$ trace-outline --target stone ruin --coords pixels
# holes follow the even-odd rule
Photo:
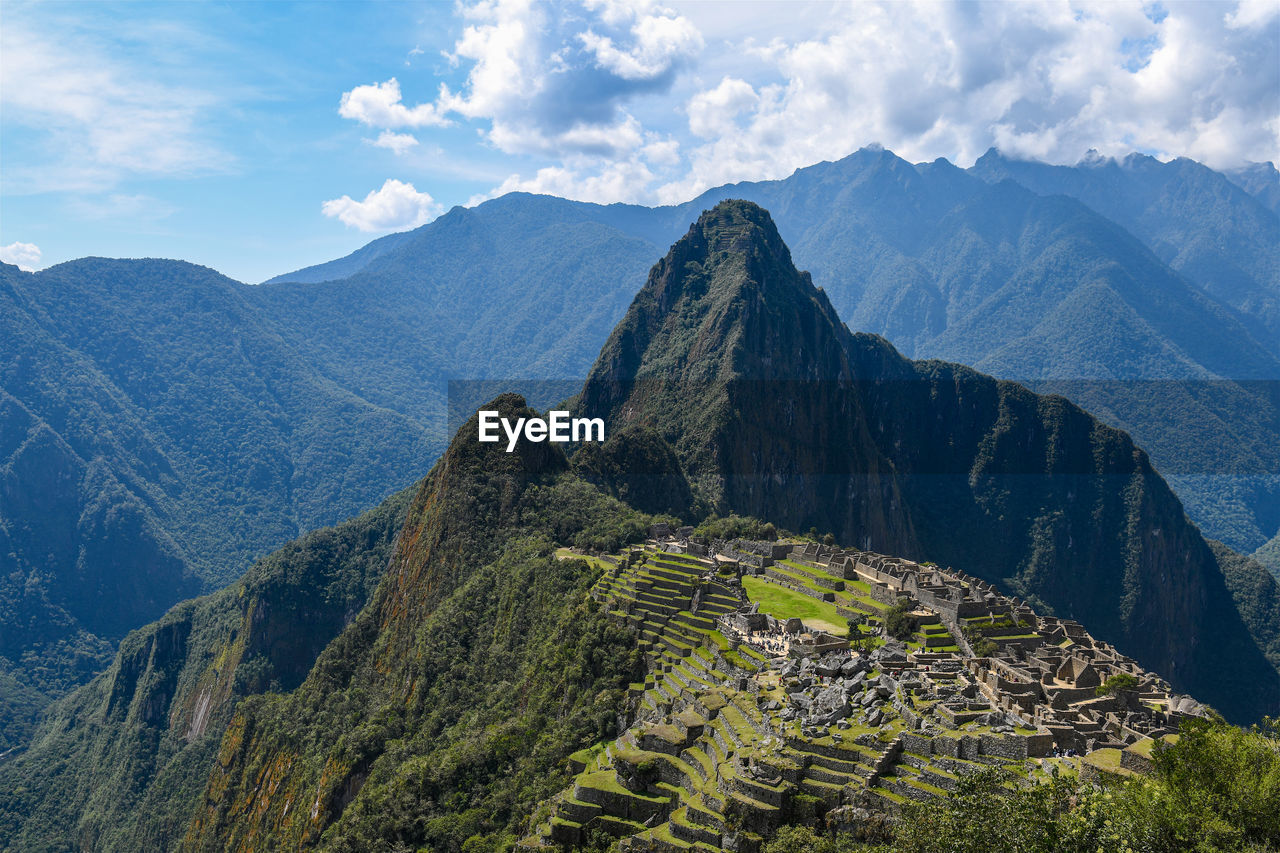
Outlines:
[[[882,820],[909,801],[926,801],[954,790],[961,776],[991,767],[1007,768],[1020,785],[1071,755],[1119,749],[1125,772],[1140,771],[1153,740],[1174,733],[1183,717],[1203,715],[1206,709],[1071,621],[1037,615],[1027,604],[961,572],[870,552],[812,544],[694,540],[691,531],[659,525],[650,542],[616,557],[591,593],[611,617],[635,630],[649,665],[646,681],[631,686],[631,704],[619,720],[620,738],[576,754],[570,765],[573,785],[553,800],[550,817],[519,845],[526,850],[583,843],[593,826],[623,839],[623,850],[683,850],[698,846],[755,853],[802,797],[821,802],[831,820],[845,827]],[[747,596],[743,579],[750,577],[811,597],[854,625],[847,639],[796,618],[766,613]],[[879,630],[883,611],[906,598],[917,627],[907,643],[889,639]],[[1110,677],[1121,673],[1134,677],[1133,689],[1098,692]],[[976,656],[969,638],[989,653]]]

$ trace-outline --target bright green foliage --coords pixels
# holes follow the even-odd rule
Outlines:
[[[856,853],[866,848],[847,835],[830,836],[816,832],[809,826],[783,826],[764,848],[765,853]]]
[[[714,513],[695,527],[695,535],[711,539],[745,539],[775,541],[778,537],[778,529],[771,523],[763,523],[756,519],[732,514],[722,518]]]
[[[1138,685],[1138,679],[1134,676],[1128,673],[1118,673],[1107,678],[1105,682],[1097,688],[1096,692],[1098,696],[1109,695],[1124,690],[1130,690],[1135,689]]]
[[[1280,727],[1275,719],[1269,719],[1247,730],[1200,720],[1184,724],[1178,740],[1170,745],[1158,744],[1153,752],[1156,779],[1125,785],[1126,806],[1132,815],[1133,836],[1150,850],[1226,851],[1280,848]]]
[[[1055,775],[1050,781],[1012,792],[1003,786],[1004,776],[997,771],[991,770],[962,779],[957,792],[944,800],[924,806],[917,804],[908,805],[892,846],[893,853],[1083,853],[1123,851],[1121,829],[1112,827],[1112,795],[1079,784],[1073,776]]]

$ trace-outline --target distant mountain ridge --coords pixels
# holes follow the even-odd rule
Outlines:
[[[602,206],[514,193],[474,209],[472,222],[507,232],[506,223],[567,221],[593,230],[589,251],[570,246],[562,259],[591,258],[626,245],[627,262],[601,274],[635,276],[630,287],[613,283],[580,294],[576,302],[591,323],[578,323],[571,340],[582,345],[623,314],[622,296],[640,286],[643,270],[701,211],[730,196],[753,200],[770,210],[801,267],[808,269],[851,329],[882,334],[910,358],[944,358],[1063,394],[1136,436],[1208,534],[1244,551],[1253,551],[1280,531],[1280,361],[1265,319],[1280,294],[1280,271],[1275,267],[1277,217],[1217,172],[1186,160],[1163,164],[1144,156],[1063,167],[1013,161],[991,152],[966,172],[943,160],[915,166],[882,149],[865,148],[839,161],[806,167],[784,180],[727,185],[676,207]],[[414,259],[438,254],[444,236],[468,215],[456,209],[369,265],[366,272],[430,284]],[[510,375],[582,374],[591,355],[586,346],[556,347],[554,360],[533,349]],[[527,305],[529,291],[517,284],[492,280],[489,298]],[[1100,198],[1127,226],[1085,205]],[[1238,296],[1238,305],[1211,295],[1213,289]],[[1195,278],[1227,270],[1227,278]]]
[[[411,239],[411,231],[393,233],[374,240],[347,256],[267,279],[260,284],[267,285],[285,282],[304,283],[316,283],[346,278],[365,268],[378,258],[397,248],[407,240]]]
[[[1273,212],[1280,214],[1280,172],[1272,162],[1255,162],[1224,172],[1228,178],[1255,197],[1265,206]]]
[[[379,500],[438,452],[427,430],[412,419],[362,399],[302,362],[250,300],[252,289],[201,267],[179,262],[83,259],[30,275],[6,265],[0,271],[0,495],[0,672],[14,681],[0,695],[0,746],[20,744],[38,707],[107,666],[118,640],[183,599],[224,585],[254,558],[306,530],[340,520]]]
[[[1189,258],[1181,274],[1162,261],[1160,251],[1076,199],[1037,194],[1010,180],[992,182],[942,161],[914,166],[880,149],[864,149],[842,160],[802,169],[786,180],[719,187],[684,205],[654,209],[512,194],[469,209],[456,208],[423,228],[377,240],[347,258],[294,275],[252,288],[182,262],[85,259],[33,274],[3,267],[0,296],[0,444],[10,471],[68,471],[66,481],[46,481],[48,504],[0,504],[0,535],[9,539],[2,576],[12,579],[0,633],[21,639],[0,654],[0,745],[20,742],[38,706],[105,665],[122,630],[157,615],[182,597],[233,578],[257,556],[311,527],[337,521],[404,487],[405,472],[422,470],[444,448],[446,409],[469,411],[482,399],[450,400],[450,379],[582,379],[654,263],[704,209],[731,195],[757,201],[773,211],[780,234],[850,327],[883,335],[908,356],[953,359],[1063,394],[1136,437],[1206,533],[1248,553],[1280,532],[1280,368],[1246,312],[1210,295]],[[1090,175],[1120,174],[1116,196],[1141,190],[1151,172],[1172,200],[1184,172],[1223,207],[1219,230],[1236,215],[1253,224],[1231,245],[1236,268],[1266,269],[1251,255],[1273,214],[1202,167],[1141,162],[1140,175],[1089,164]],[[98,634],[80,621],[94,590],[125,590],[117,628]],[[1196,228],[1195,204],[1139,207],[1178,215],[1179,234]],[[33,548],[57,523],[66,552],[55,560]],[[84,579],[109,575],[112,584],[98,587]],[[1198,252],[1213,241],[1184,241]]]
[[[1280,220],[1268,205],[1226,176],[1184,157],[1165,164],[1148,156],[1133,154],[1121,161],[1093,157],[1072,168],[1034,162],[1010,160],[992,149],[975,163],[971,171],[989,182],[1009,178],[1041,195],[1059,194],[1074,197],[1139,237],[1165,262],[1200,285],[1209,294],[1241,312],[1241,319],[1252,326],[1251,332],[1274,353],[1280,351]],[[1267,179],[1263,171],[1255,186]]]

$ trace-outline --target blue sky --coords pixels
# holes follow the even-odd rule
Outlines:
[[[382,234],[424,223],[448,208],[518,188],[602,202],[673,203],[727,181],[784,177],[796,168],[877,142],[914,161],[945,157],[966,166],[992,144],[1013,155],[1070,163],[1092,148],[1116,157],[1137,149],[1165,158],[1186,155],[1218,167],[1280,158],[1280,5],[1272,0],[1175,4],[1106,2],[920,3],[631,2],[591,0],[549,4],[512,0],[455,3],[255,2],[6,2],[0,12],[0,257],[34,269],[85,255],[181,257],[249,282],[343,255]]]

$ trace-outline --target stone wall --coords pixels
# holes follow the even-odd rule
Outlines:
[[[897,603],[897,599],[902,595],[899,591],[883,585],[871,585],[870,590],[870,597],[877,602],[891,606]]]

